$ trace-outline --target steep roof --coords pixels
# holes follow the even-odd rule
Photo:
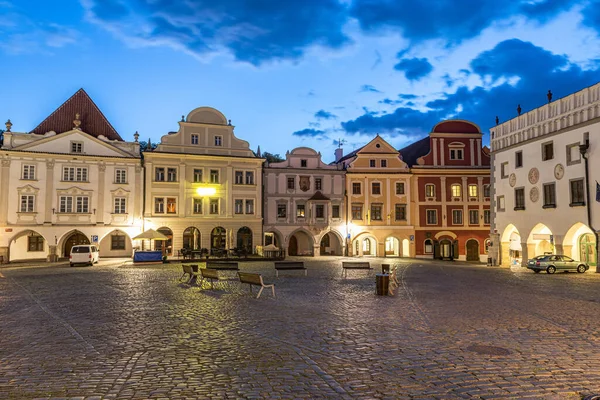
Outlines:
[[[349,159],[355,156],[356,156],[357,153],[365,147],[366,146],[363,146],[353,151],[342,157],[336,162],[333,163],[339,163]]]
[[[124,141],[90,97],[83,89],[79,89],[76,93],[67,100],[35,128],[31,133],[44,134],[52,130],[58,134],[69,131],[73,129],[76,114],[79,114],[79,120],[81,121],[80,130],[95,137],[102,135],[111,140],[115,140]]]
[[[481,133],[481,131],[477,125],[469,121],[463,120],[446,120],[440,122],[433,128],[432,132],[437,133]]]
[[[399,151],[402,156],[403,161],[407,163],[409,167],[417,164],[418,158],[423,156],[429,153],[430,149],[430,140],[429,136],[427,136],[399,150]]]

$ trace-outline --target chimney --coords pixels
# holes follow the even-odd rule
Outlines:
[[[335,162],[338,162],[343,156],[343,148],[339,147],[337,148],[336,148],[334,153],[335,155]]]

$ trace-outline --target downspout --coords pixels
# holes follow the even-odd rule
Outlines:
[[[348,197],[346,185],[346,182],[344,182],[344,186],[345,190],[344,189],[345,204],[346,224],[346,235],[345,242],[346,240],[345,256],[348,257],[349,255],[349,251],[350,241],[349,237],[350,233],[349,233],[348,212]],[[345,176],[344,179],[345,181]]]
[[[588,225],[593,232],[595,237],[596,259],[596,273],[600,273],[600,263],[598,262],[599,240],[599,236],[597,230],[593,227],[592,223],[591,204],[590,198],[589,175],[589,168],[588,155],[587,151],[589,148],[589,138],[585,136],[584,144],[580,144],[579,147],[580,153],[584,159],[585,167],[585,175],[586,197],[586,205],[587,211]]]
[[[145,232],[145,218],[146,196],[146,170],[144,160],[143,152],[140,150],[140,159],[143,175],[142,180],[143,178],[142,187],[142,216],[141,214],[142,220],[142,232]],[[142,249],[140,250],[144,250],[144,241],[142,238]],[[151,249],[151,244],[150,247]]]

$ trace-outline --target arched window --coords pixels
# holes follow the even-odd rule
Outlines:
[[[461,185],[459,184],[452,184],[451,187],[451,193],[452,197],[461,197]]]
[[[435,198],[435,185],[433,184],[426,184],[425,187],[425,196],[427,197],[431,197]]]
[[[430,239],[426,239],[424,243],[424,253],[427,254],[432,254],[433,252],[433,241]]]

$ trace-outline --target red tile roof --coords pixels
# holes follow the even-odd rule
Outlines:
[[[447,120],[439,123],[433,128],[433,132],[438,133],[481,133],[480,129],[473,123],[468,121],[458,120]]]
[[[121,137],[89,96],[83,89],[79,89],[74,95],[67,100],[33,130],[32,133],[43,134],[50,131],[54,131],[58,134],[73,130],[75,126],[73,122],[77,113],[80,113],[79,120],[81,121],[80,130],[95,137],[102,135],[111,140],[115,140],[124,141]]]

